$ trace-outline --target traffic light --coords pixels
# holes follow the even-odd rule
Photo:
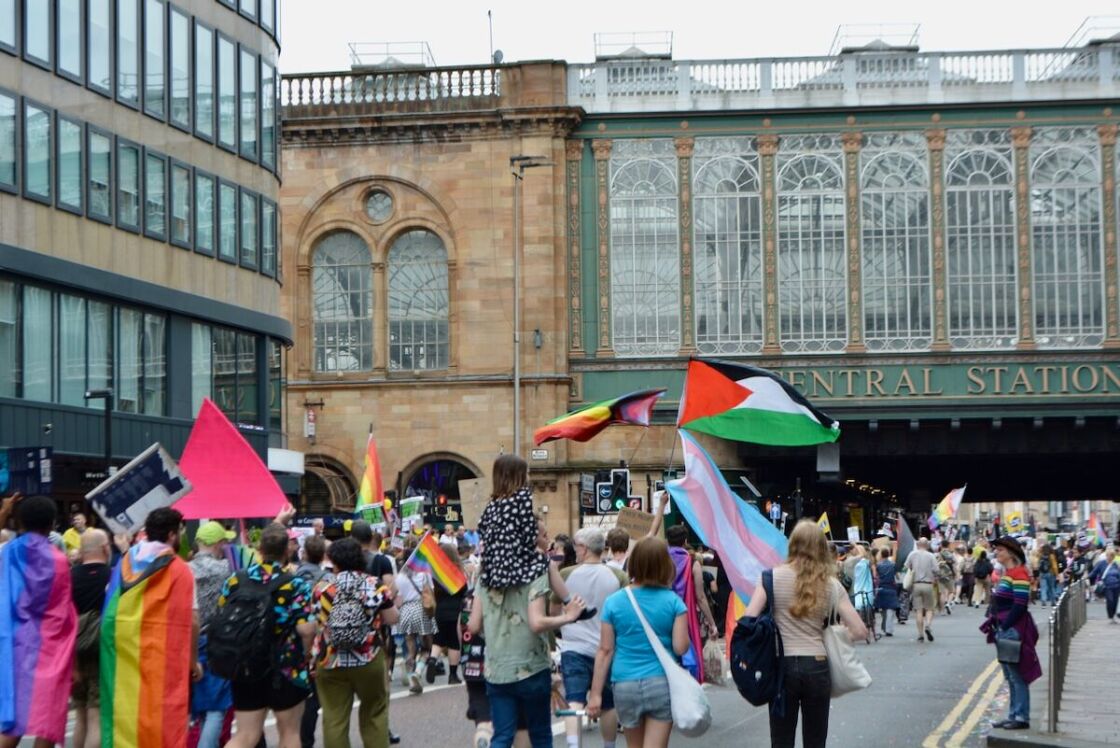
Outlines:
[[[610,480],[596,483],[596,513],[601,514],[614,514],[627,505],[628,498],[630,494],[630,471],[626,469],[615,469],[610,471]]]
[[[439,494],[437,498],[437,504],[442,507],[446,507],[448,503],[447,495],[443,494]]]

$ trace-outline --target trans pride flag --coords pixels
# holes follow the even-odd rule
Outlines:
[[[649,426],[653,408],[657,400],[665,394],[665,388],[634,392],[620,397],[591,404],[554,419],[534,432],[534,442],[537,446],[548,441],[566,438],[585,443],[611,424],[623,424]]]
[[[688,431],[679,430],[684,456],[685,476],[666,485],[679,510],[704,544],[718,553],[735,594],[728,607],[730,612],[744,609],[762,572],[783,563],[787,554],[787,541],[784,535],[755,508],[735,495],[708,454]]]
[[[77,623],[77,618],[71,599],[71,578],[68,561],[45,537],[35,533],[27,533],[0,548],[0,638],[0,733],[15,735],[33,735],[62,745],[66,737],[67,701],[71,682]]]

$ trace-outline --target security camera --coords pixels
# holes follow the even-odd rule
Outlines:
[[[53,427],[53,423],[47,423],[42,425],[42,430],[44,435],[48,435],[52,433]]]

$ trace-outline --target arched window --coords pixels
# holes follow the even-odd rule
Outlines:
[[[1078,128],[1052,128],[1038,131],[1032,141],[1031,196],[1035,338],[1038,346],[1048,348],[1089,347],[1100,345],[1104,334],[1103,261],[1101,242],[1101,222],[1100,169],[1096,133]]]
[[[325,236],[316,245],[312,253],[313,335],[314,369],[320,372],[353,371],[367,371],[373,368],[372,313],[373,299],[370,249],[359,236],[349,231],[338,231]]]
[[[420,228],[405,232],[395,240],[388,254],[388,291],[389,365],[391,370],[423,370],[446,369],[449,364],[449,291],[447,251],[441,239],[434,233]]]
[[[749,140],[736,138],[718,139],[698,138],[695,145],[693,187],[696,342],[699,351],[708,354],[737,354],[756,353],[762,348],[763,316],[760,180],[758,173],[758,159]]]
[[[932,339],[931,288],[928,181],[923,152],[912,146],[925,147],[916,143],[883,144],[887,151],[876,147],[883,135],[871,135],[862,154],[861,212],[864,333],[867,349],[876,351],[929,349]],[[909,146],[907,150],[892,149]]]
[[[838,143],[821,142],[830,138],[793,138],[782,140],[778,176],[778,276],[779,332],[782,351],[787,352],[818,353],[843,351],[847,340],[844,188]],[[823,147],[821,152],[803,151]]]
[[[667,140],[615,141],[610,164],[610,233],[611,293],[613,344],[615,353],[621,356],[670,355],[677,353],[680,346],[680,277],[676,157],[672,142]]]
[[[949,333],[951,345],[959,349],[1002,349],[1016,346],[1018,332],[1016,301],[1017,281],[1014,194],[1014,180],[1008,132],[1002,131],[950,131],[946,154],[946,218]]]

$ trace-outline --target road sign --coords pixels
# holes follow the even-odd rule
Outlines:
[[[629,496],[627,500],[627,505],[631,510],[643,511],[643,496]]]

